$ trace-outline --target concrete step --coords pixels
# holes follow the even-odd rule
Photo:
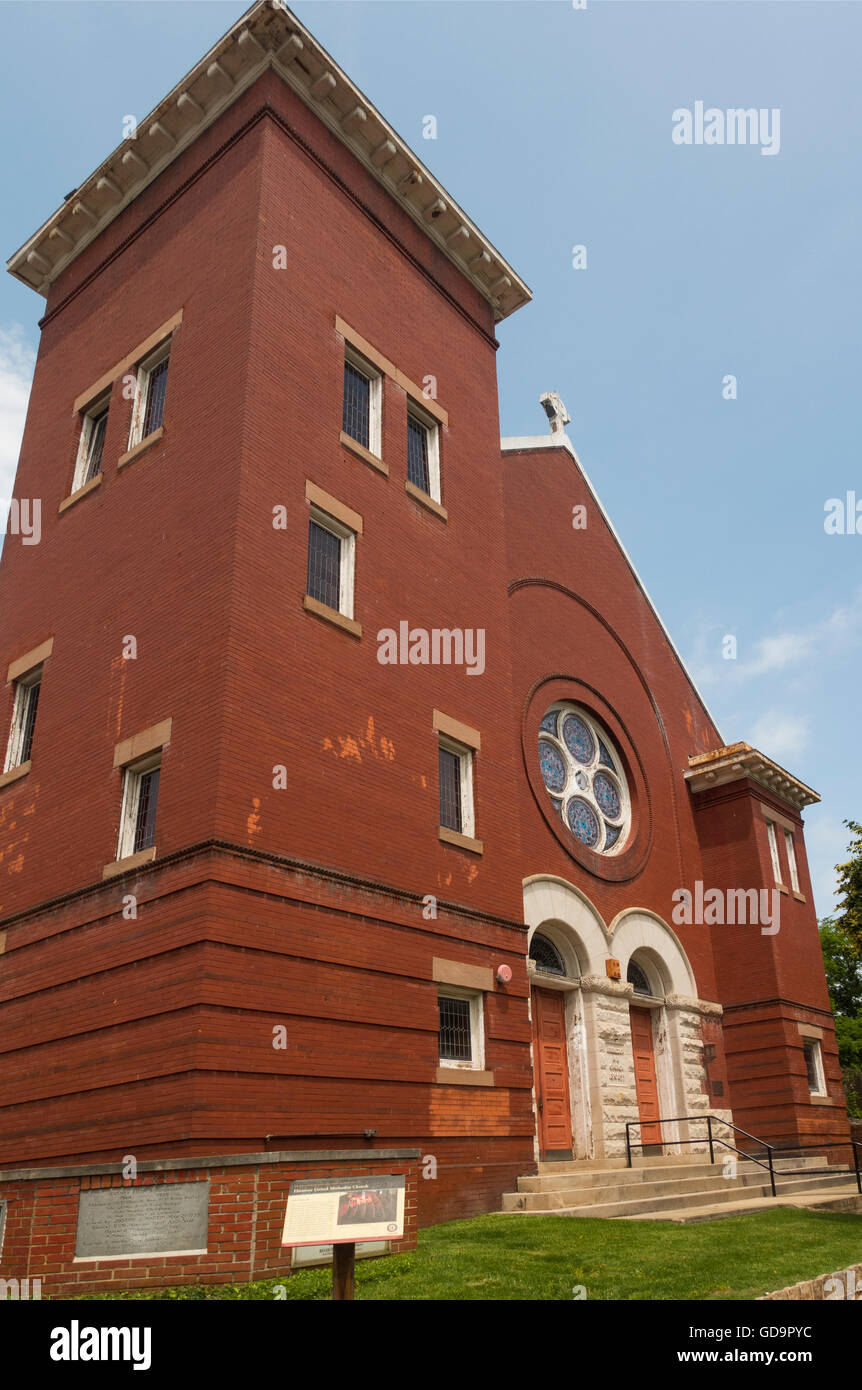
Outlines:
[[[647,1183],[639,1185],[610,1184],[602,1188],[545,1190],[503,1194],[503,1210],[509,1212],[549,1213],[593,1217],[658,1216],[667,1211],[704,1207],[714,1208],[737,1202],[768,1197],[770,1201],[791,1197],[800,1192],[819,1192],[826,1199],[835,1191],[843,1193],[848,1185],[846,1173],[840,1171],[821,1175],[777,1178],[778,1198],[772,1198],[769,1183],[749,1174],[737,1179],[693,1179]]]
[[[576,1185],[570,1179],[549,1177],[518,1179],[518,1193],[505,1195],[504,1210],[521,1209],[538,1210],[631,1200],[650,1204],[654,1199],[677,1195],[682,1198],[694,1193],[720,1188],[744,1192],[748,1188],[769,1186],[768,1175],[761,1170],[739,1173],[734,1177],[724,1177],[720,1169],[703,1174],[629,1183],[614,1181],[600,1185]],[[776,1186],[792,1189],[819,1183],[827,1184],[846,1181],[846,1173],[838,1171],[819,1176],[803,1175],[796,1177],[776,1176]],[[521,1204],[520,1197],[526,1197],[526,1202]]]
[[[831,1189],[827,1197],[822,1190],[804,1191],[793,1194],[779,1192],[775,1199],[770,1196],[741,1200],[731,1203],[665,1210],[660,1213],[643,1212],[630,1214],[629,1220],[660,1220],[686,1224],[696,1222],[721,1219],[746,1213],[785,1207],[825,1210],[842,1210],[862,1214],[862,1201],[854,1178],[852,1182]]]
[[[671,1165],[659,1165],[629,1169],[582,1169],[578,1164],[570,1165],[568,1170],[551,1173],[542,1170],[536,1175],[517,1179],[518,1191],[539,1191],[599,1188],[611,1185],[624,1185],[636,1187],[655,1181],[666,1180],[675,1182],[697,1180],[721,1175],[722,1167],[720,1163],[711,1164],[707,1162],[679,1167]]]

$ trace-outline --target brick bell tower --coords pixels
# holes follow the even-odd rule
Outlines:
[[[0,1169],[307,1151],[432,1155],[437,1177],[421,1185],[422,1221],[486,1210],[532,1161],[531,1073],[514,768],[505,718],[511,698],[501,511],[494,324],[530,299],[525,284],[304,27],[277,0],[259,0],[9,262],[11,272],[47,299],[14,497],[40,503],[40,543],[9,535],[0,568],[5,716],[13,730],[0,787],[0,914],[3,1082]]]

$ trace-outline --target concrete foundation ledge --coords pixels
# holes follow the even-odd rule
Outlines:
[[[762,1296],[756,1301],[836,1301],[845,1300],[862,1302],[862,1263],[858,1263],[840,1271],[796,1284]]]

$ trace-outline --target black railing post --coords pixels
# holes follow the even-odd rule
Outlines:
[[[767,1145],[769,1157],[769,1168],[771,1187],[771,1193],[773,1197],[776,1197],[776,1191],[773,1158],[773,1145]]]
[[[630,1137],[630,1122],[626,1122],[626,1137],[627,1159],[627,1167],[632,1168],[632,1159]]]
[[[713,1136],[712,1131],[712,1117],[710,1113],[706,1117],[707,1121],[710,1161],[711,1165],[715,1162]]]

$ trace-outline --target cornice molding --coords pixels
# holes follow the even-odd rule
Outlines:
[[[7,262],[8,272],[43,295],[84,249],[267,70],[272,69],[352,154],[491,306],[497,322],[531,300],[529,288],[401,138],[281,0],[258,0],[138,126],[134,137],[124,141]]]
[[[797,809],[819,802],[821,797],[805,784],[756,749],[744,742],[739,742],[732,745],[689,757],[689,770],[683,774],[691,790],[695,794],[733,782],[747,779],[763,787],[780,800]]]

